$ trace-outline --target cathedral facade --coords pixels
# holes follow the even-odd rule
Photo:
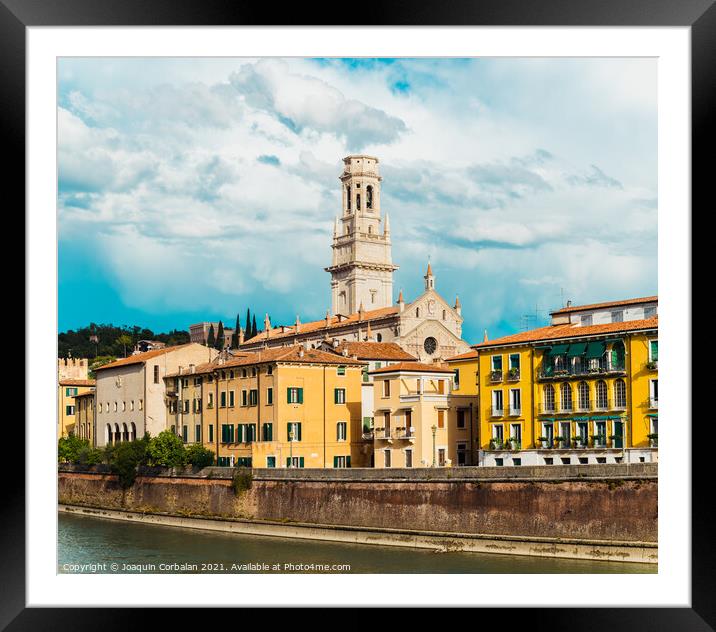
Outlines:
[[[240,349],[244,351],[299,343],[313,348],[329,343],[338,346],[342,342],[394,342],[421,362],[435,362],[468,351],[470,347],[461,337],[463,320],[459,298],[451,306],[436,290],[435,278],[430,263],[424,276],[424,292],[413,301],[405,302],[402,291],[395,302],[393,296],[393,272],[399,267],[392,262],[390,226],[388,216],[381,213],[381,181],[378,158],[372,156],[354,155],[344,158],[344,169],[339,178],[342,189],[342,214],[335,219],[332,244],[332,263],[326,270],[331,276],[331,309],[322,320],[302,323],[298,317],[293,325],[273,327],[266,316],[263,330],[247,341],[240,332]]]

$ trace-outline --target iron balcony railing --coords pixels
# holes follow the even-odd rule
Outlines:
[[[497,383],[502,382],[503,378],[503,374],[502,370],[494,370],[490,372],[490,382],[495,383]]]
[[[598,364],[574,366],[568,366],[557,368],[553,366],[540,367],[537,374],[538,379],[543,380],[553,380],[566,379],[574,377],[594,377],[602,375],[617,374],[621,374],[626,373],[625,365],[615,364],[601,360]]]
[[[626,410],[627,407],[626,400],[613,400],[609,398],[605,400],[600,399],[561,404],[559,403],[539,403],[539,414],[568,414],[576,412],[584,412],[613,411]]]

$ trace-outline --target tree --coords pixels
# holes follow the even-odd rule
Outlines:
[[[239,313],[237,311],[235,330],[233,336],[232,343],[231,347],[235,349],[239,347],[239,333],[241,328],[240,317]]]
[[[121,334],[116,340],[116,344],[121,345],[123,349],[123,354],[126,359],[127,356],[126,349],[127,345],[130,345],[134,342],[131,336],[127,334]]]
[[[250,308],[247,308],[246,319],[244,331],[245,331],[245,335],[247,339],[251,337],[251,333],[252,329],[251,321]]]
[[[187,454],[182,439],[169,429],[161,432],[158,436],[150,439],[147,451],[149,464],[166,467],[179,467],[185,465],[187,461]]]
[[[255,314],[253,314],[252,331],[251,337],[255,337],[256,336],[258,332],[257,327],[256,318]]]
[[[79,456],[82,451],[90,447],[89,442],[86,440],[81,439],[72,434],[68,435],[70,436],[60,438],[58,442],[58,461],[74,463],[78,462]]]
[[[215,334],[213,324],[211,324],[210,327],[207,339],[207,346],[211,348],[215,347],[216,340],[215,339]]]
[[[223,323],[220,319],[218,326],[218,335],[217,333],[215,348],[219,350],[223,350],[225,342],[225,337]]]
[[[207,467],[213,465],[214,461],[214,452],[200,444],[193,444],[186,449],[188,463],[196,467]]]
[[[148,449],[151,442],[147,434],[143,439],[126,442],[122,442],[115,445],[111,453],[110,462],[110,468],[113,473],[117,474],[120,485],[124,490],[132,486],[136,478],[138,466],[147,464],[148,458]]]

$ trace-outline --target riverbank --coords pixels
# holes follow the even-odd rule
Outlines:
[[[77,509],[112,519],[214,531],[298,539],[385,545],[400,547],[599,560],[613,560],[657,564],[657,465],[651,464],[592,467],[454,468],[436,471],[416,470],[247,470],[241,473],[238,487],[231,477],[235,472],[227,468],[207,468],[198,472],[142,471],[131,488],[122,490],[115,476],[95,469],[59,468],[59,501],[69,512]]]

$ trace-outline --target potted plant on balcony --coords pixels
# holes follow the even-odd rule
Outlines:
[[[566,439],[562,436],[557,436],[555,437],[554,438],[554,445],[555,449],[557,449],[561,448],[563,443]]]
[[[519,379],[520,375],[520,371],[519,368],[510,368],[508,372],[508,378],[511,380],[515,380]]]
[[[592,437],[592,441],[593,447],[606,447],[606,436],[602,434],[597,434],[599,435],[593,435]]]
[[[648,438],[650,443],[650,447],[658,447],[658,433],[652,433],[647,435],[647,439]]]
[[[576,437],[572,437],[570,441],[571,441],[572,448],[575,449],[578,447],[579,439]]]
[[[547,437],[543,436],[541,436],[537,439],[540,445],[540,447],[548,447],[547,445],[548,441]]]
[[[646,363],[646,368],[649,370],[657,370],[658,368],[658,362],[659,361],[655,360],[654,361],[650,361]]]
[[[502,370],[493,370],[492,372],[491,370],[490,378],[492,382],[498,382],[502,380]]]

